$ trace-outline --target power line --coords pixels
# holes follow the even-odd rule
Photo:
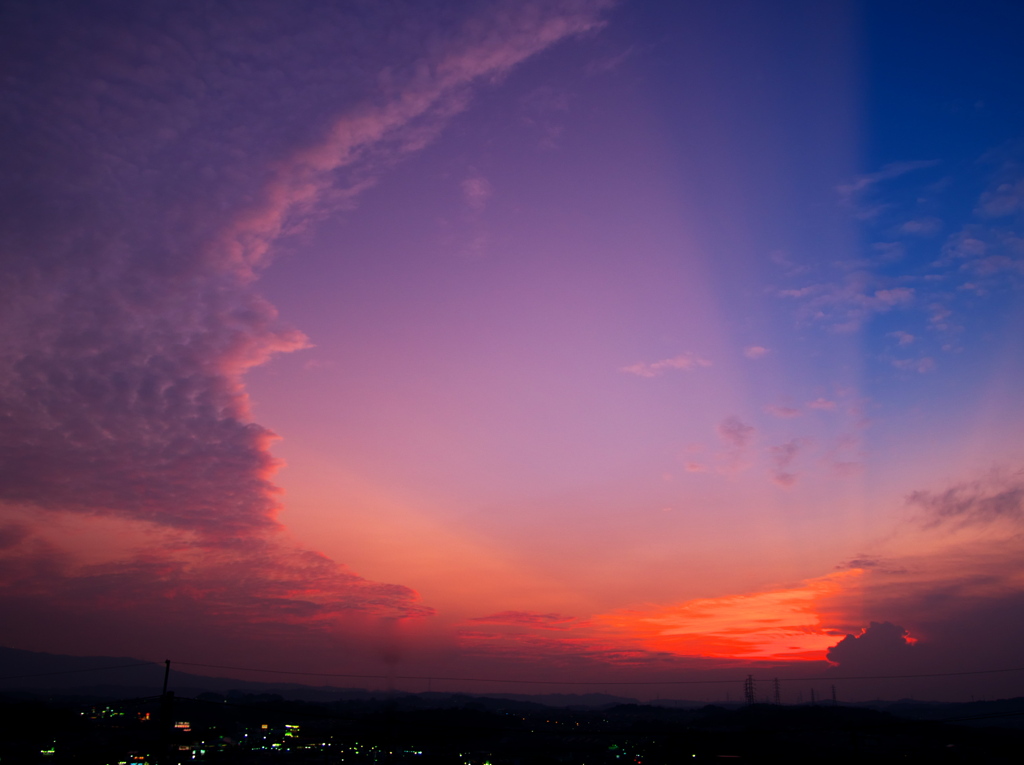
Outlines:
[[[172,662],[180,666],[298,676],[385,680],[402,680],[497,683],[528,685],[603,686],[735,684],[743,679],[683,680],[585,681],[487,678],[479,677],[457,677],[429,675],[413,676],[407,675],[333,673],[280,670],[255,667],[244,667],[186,662]],[[849,681],[934,678],[994,674],[1024,671],[1024,667],[994,669],[958,672],[860,676],[834,676],[773,678],[773,682]],[[145,662],[104,667],[97,667],[0,677],[0,681],[62,675],[137,667],[157,667],[154,663]]]
[[[1024,671],[1024,667],[1017,668],[1007,668],[958,672],[896,675],[856,676],[830,676],[810,677],[780,678],[780,681],[788,682],[821,680],[826,681],[845,680],[872,680],[929,678],[962,676],[1005,673],[1011,672]]]
[[[449,677],[433,675],[414,676],[379,674],[358,674],[294,671],[181,662],[172,662],[179,666],[183,666],[274,674],[357,679],[411,680],[427,681],[436,680],[458,682],[484,682],[518,684],[582,686],[675,685],[724,684],[735,684],[743,679],[630,681],[577,681],[485,678],[475,677]],[[860,680],[913,679],[963,676],[1024,671],[1024,667],[973,671],[897,675],[800,677],[778,678],[777,682],[851,681]]]
[[[666,681],[573,681],[506,679],[493,678],[430,676],[414,676],[379,674],[355,674],[291,671],[180,662],[172,662],[176,665],[184,666],[290,675],[360,679],[409,680],[429,681],[434,680],[462,682],[491,682],[498,683],[564,685],[595,686],[620,685],[674,685],[681,684],[734,683],[734,680],[688,680]]]
[[[98,667],[58,671],[30,674],[0,677],[0,680],[21,679],[78,673],[108,670],[136,667],[151,666],[156,666],[149,662],[129,664],[106,667]]]

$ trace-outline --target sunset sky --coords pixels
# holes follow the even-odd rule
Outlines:
[[[9,0],[0,15],[0,189],[0,644],[21,649],[312,672],[594,683],[515,688],[608,690],[613,682],[948,673],[1020,668],[1024,614],[1024,6],[1018,2],[534,0],[224,0]],[[916,693],[930,698],[1024,695],[1024,671],[849,686],[848,696]],[[711,685],[660,688],[661,696],[717,698]],[[444,690],[509,689],[450,681]]]

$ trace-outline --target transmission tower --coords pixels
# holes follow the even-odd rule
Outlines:
[[[749,705],[755,704],[755,692],[754,679],[752,675],[748,675],[744,682],[744,691],[746,703]]]
[[[778,678],[774,678],[773,682],[774,700],[774,705],[781,705],[781,697],[780,682]]]

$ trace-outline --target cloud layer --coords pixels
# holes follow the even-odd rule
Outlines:
[[[274,253],[324,212],[348,205],[389,165],[426,144],[468,100],[472,86],[496,77],[559,40],[598,27],[605,2],[451,4],[443,12],[399,0],[364,10],[336,4],[258,0],[252,3],[112,2],[101,12],[90,2],[16,3],[8,8],[0,48],[6,78],[4,150],[0,156],[0,193],[6,212],[0,233],[3,263],[0,296],[0,507],[22,519],[42,513],[81,513],[167,531],[166,543],[96,567],[77,564],[32,535],[31,522],[10,525],[1,537],[15,559],[5,570],[8,597],[48,595],[58,606],[75,600],[137,605],[184,593],[208,614],[235,614],[240,621],[310,623],[350,609],[402,615],[427,613],[409,588],[368,582],[320,555],[284,542],[276,516],[281,501],[271,479],[277,463],[269,451],[275,435],[251,419],[243,376],[273,355],[309,345],[302,333],[284,324],[253,284]]]

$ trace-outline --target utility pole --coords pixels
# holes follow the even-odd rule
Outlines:
[[[173,714],[173,707],[174,693],[167,690],[171,663],[169,659],[165,661],[165,670],[160,705],[160,711],[158,723],[160,727],[158,762],[162,765],[171,765],[171,733],[174,725]]]
[[[755,690],[754,679],[752,675],[748,675],[744,683],[744,691],[746,703],[749,705],[755,704]]]

